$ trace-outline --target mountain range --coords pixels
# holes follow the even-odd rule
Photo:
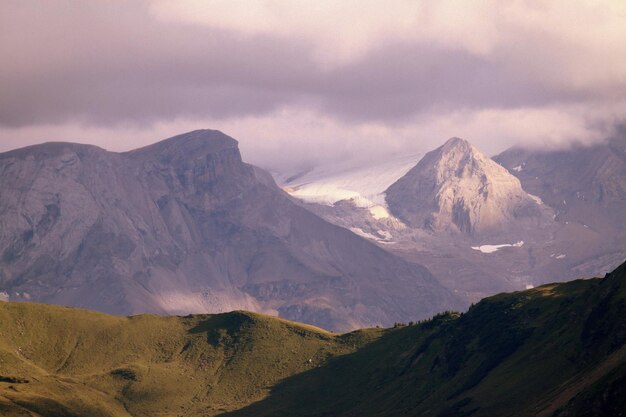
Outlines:
[[[412,161],[394,158],[395,171],[388,169],[389,163],[337,170],[318,168],[296,175],[275,175],[280,185],[306,207],[330,222],[341,226],[412,262],[423,264],[449,289],[471,303],[496,292],[525,289],[554,280],[564,281],[576,277],[605,274],[626,259],[626,231],[624,227],[626,169],[624,163],[626,152],[626,133],[620,131],[609,140],[590,146],[576,146],[562,150],[528,150],[513,148],[491,159],[464,139],[454,138],[422,157],[414,156]]]
[[[449,292],[424,266],[401,259],[346,229],[330,224],[301,206],[277,187],[269,173],[243,162],[236,141],[218,131],[202,130],[184,134],[129,153],[109,152],[93,146],[65,143],[48,143],[0,154],[0,292],[11,301],[34,301],[88,308],[115,314],[157,313],[162,314],[213,313],[240,309],[253,310],[338,330],[426,318],[442,309],[463,308],[465,302]]]
[[[317,167],[291,175],[274,173],[281,187],[267,171],[243,162],[236,140],[216,130],[196,130],[130,152],[116,153],[92,146],[68,143],[47,143],[0,154],[0,415],[59,417],[222,416],[545,416],[622,415],[626,405],[626,281],[626,133],[596,145],[557,151],[508,150],[491,159],[464,139],[453,138],[424,156],[404,155],[376,166]],[[559,282],[582,276],[597,276],[618,267],[603,278]]]
[[[550,281],[607,273],[626,258],[626,231],[622,217],[626,209],[626,134],[618,134],[605,143],[559,151],[508,150],[492,159],[463,139],[454,138],[425,155],[402,155],[378,165],[340,165],[310,169],[293,175],[273,173],[281,188],[267,171],[243,162],[236,141],[218,131],[202,130],[180,135],[141,149],[123,153],[109,152],[93,146],[67,143],[47,143],[0,154],[0,298],[18,301],[35,301],[88,308],[114,314],[156,313],[161,314],[212,313],[246,309],[342,331],[368,326],[423,319],[445,309],[461,309],[493,293],[530,288]]]

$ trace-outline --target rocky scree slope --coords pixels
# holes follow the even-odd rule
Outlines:
[[[513,148],[502,153],[494,158],[520,180],[524,188],[540,197],[556,211],[556,220],[563,223],[567,221],[583,223],[605,233],[617,230],[623,233],[626,228],[624,217],[626,210],[626,127],[624,131],[606,142],[586,147],[581,146],[559,151],[536,151]]]

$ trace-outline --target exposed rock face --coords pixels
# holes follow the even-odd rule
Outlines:
[[[558,151],[535,151],[512,148],[494,158],[517,176],[525,189],[541,198],[545,203],[554,209],[555,220],[561,228],[553,241],[558,245],[558,252],[551,250],[570,270],[570,275],[583,276],[593,274],[599,275],[610,271],[626,259],[626,127],[622,127],[613,137],[602,143],[586,147],[580,146]],[[558,272],[549,271],[554,277]]]
[[[586,276],[600,276],[612,270],[626,259],[626,127],[608,142],[589,147],[576,147],[559,151],[534,151],[511,149],[494,158],[498,165],[462,140],[454,139],[428,155],[403,176],[392,177],[389,164],[356,167],[329,178],[311,175],[300,182],[310,190],[333,190],[345,185],[348,191],[358,191],[360,195],[377,195],[384,188],[375,188],[376,182],[361,179],[379,177],[395,184],[386,192],[391,217],[375,217],[370,209],[352,200],[337,201],[333,205],[300,203],[330,222],[345,227],[409,261],[425,265],[450,290],[472,302],[497,292],[518,290],[551,282]],[[372,188],[347,188],[372,183]]]
[[[544,211],[534,199],[523,190],[519,181],[504,168],[483,154],[463,139],[452,138],[442,146],[424,156],[422,160],[404,176],[389,187],[386,192],[386,200],[392,213],[413,227],[437,231],[460,232],[467,235],[480,236],[502,233],[513,228],[518,228],[520,222],[535,223],[546,216]]]
[[[560,222],[580,222],[609,235],[626,232],[625,214],[626,210],[626,126],[616,136],[604,143],[588,147],[579,147],[558,151],[532,151],[515,148],[510,149],[495,157],[497,161],[510,170],[522,183],[524,188],[537,195],[556,210],[556,220]]]
[[[442,309],[458,307],[458,302],[425,268],[399,259],[348,231],[330,224],[292,202],[274,183],[268,173],[242,162],[236,141],[218,131],[201,130],[182,135],[122,155],[91,146],[65,143],[49,143],[0,154],[0,292],[6,292],[12,300],[32,300],[91,308],[115,314],[213,312],[240,309],[267,312],[333,329],[341,329],[426,317]]]

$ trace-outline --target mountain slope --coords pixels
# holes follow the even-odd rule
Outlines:
[[[31,300],[90,308],[114,314],[216,312],[243,309],[266,312],[332,329],[346,329],[429,316],[442,308],[458,307],[459,303],[424,267],[403,261],[350,232],[330,224],[297,205],[277,187],[267,172],[242,162],[236,141],[218,131],[202,130],[184,134],[132,152],[117,154],[92,146],[63,143],[51,143],[0,154],[0,249],[0,291],[13,300]]]
[[[549,214],[536,200],[522,189],[520,182],[505,169],[487,157],[463,139],[452,138],[439,148],[426,154],[422,160],[404,176],[399,179],[386,190],[386,200],[392,213],[413,227],[437,231],[460,232],[465,234],[478,236],[501,235],[504,231],[537,226],[549,218]]]
[[[109,316],[95,312],[26,303],[0,303],[0,326],[3,336],[0,342],[0,413],[4,416],[143,416],[214,415],[237,408],[266,396],[268,387],[285,377],[318,366],[330,357],[350,352],[378,335],[379,331],[359,332],[344,336],[336,336],[320,329],[246,312],[180,317],[137,316],[128,318]]]
[[[562,261],[569,264],[572,271],[578,274],[600,273],[610,271],[623,260],[626,253],[626,223],[624,213],[626,213],[626,131],[623,127],[617,134],[605,142],[587,147],[574,147],[570,149],[555,151],[537,151],[512,148],[494,158],[519,179],[525,189],[538,196],[554,209],[556,221],[561,227],[555,239],[560,242],[559,253],[568,256]]]
[[[586,415],[609,416],[622,415],[626,402],[626,293],[626,263],[606,278],[548,285],[531,290],[487,298],[471,308],[467,314],[448,313],[421,324],[394,329],[352,354],[337,358],[326,366],[290,378],[278,385],[267,399],[225,416],[399,416],[529,416]]]
[[[605,278],[552,284],[526,291],[494,296],[477,303],[466,314],[446,313],[419,324],[402,325],[387,330],[369,329],[338,336],[312,327],[247,312],[181,317],[138,316],[127,318],[74,309],[26,303],[0,303],[0,411],[7,416],[213,416],[482,416],[505,415],[573,416],[580,415],[617,416],[625,410],[626,389],[626,263]]]
[[[558,221],[582,222],[603,232],[609,232],[616,227],[623,231],[626,227],[623,221],[623,215],[626,205],[626,131],[605,143],[587,147],[576,147],[571,149],[558,151],[535,151],[516,148],[509,149],[494,158],[518,178],[525,188],[539,196],[548,204],[555,208]]]
[[[555,281],[565,281],[574,276],[592,276],[605,274],[621,263],[626,256],[626,234],[624,214],[626,210],[625,166],[626,134],[621,133],[606,144],[557,152],[510,150],[491,160],[464,140],[454,139],[430,153],[400,177],[411,158],[397,158],[397,167],[381,160],[362,165],[354,164],[336,170],[316,169],[288,181],[288,192],[302,200],[300,204],[332,223],[343,227],[410,261],[426,266],[451,291],[472,303],[498,292],[517,290]],[[387,204],[381,202],[382,184],[393,184],[387,192]]]

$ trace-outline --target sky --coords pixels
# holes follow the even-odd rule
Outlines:
[[[464,1],[442,0],[244,0],[80,0],[4,0],[0,1],[0,152],[45,141],[87,142],[114,151],[125,151],[197,128],[217,129],[239,140],[244,160],[272,169],[286,171],[348,159],[370,161],[397,154],[422,152],[436,147],[452,136],[463,137],[491,155],[514,145],[541,149],[593,143],[605,139],[626,116],[626,1],[558,0]]]

